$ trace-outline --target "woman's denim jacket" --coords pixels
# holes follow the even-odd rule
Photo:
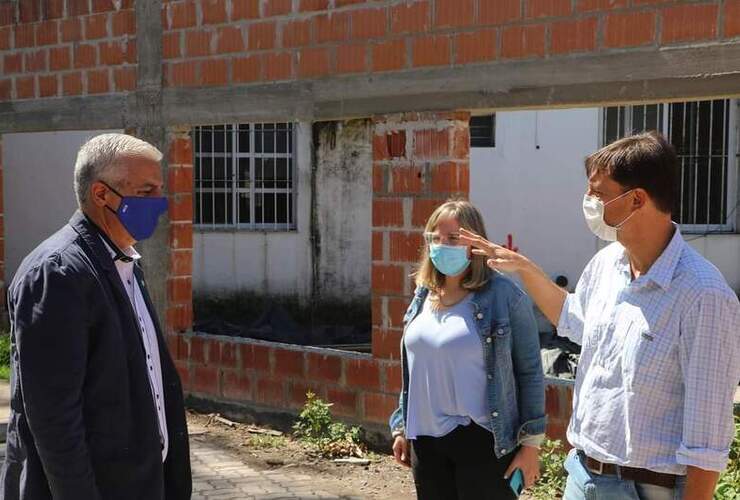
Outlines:
[[[544,434],[546,425],[544,383],[544,377],[541,362],[538,330],[530,299],[512,280],[494,271],[486,285],[474,294],[471,304],[483,350],[488,381],[486,395],[489,417],[489,426],[494,435],[496,456],[500,457],[512,451],[525,437]],[[401,343],[402,387],[398,409],[390,416],[390,427],[393,432],[404,432],[407,416],[408,386],[409,376],[405,346],[403,337]],[[404,335],[407,326],[421,311],[428,292],[426,288],[418,287],[404,317]]]

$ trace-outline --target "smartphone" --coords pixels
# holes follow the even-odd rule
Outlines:
[[[520,496],[524,488],[524,479],[523,474],[521,470],[517,468],[512,474],[509,481],[509,485],[511,489],[518,498]]]

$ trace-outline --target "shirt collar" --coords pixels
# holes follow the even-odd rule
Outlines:
[[[677,266],[684,248],[685,242],[677,224],[673,223],[674,229],[674,234],[668,245],[659,257],[649,269],[646,277],[665,290],[667,290],[673,278]]]
[[[667,290],[673,278],[677,266],[683,251],[685,243],[677,224],[673,223],[674,229],[674,233],[668,245],[643,277],[644,281],[651,281],[656,284],[664,290]],[[619,267],[621,271],[631,277],[631,271],[628,257],[625,250],[619,262]]]
[[[119,261],[126,263],[131,263],[139,260],[141,256],[132,245],[124,249],[120,249],[105,238],[101,234],[101,238],[114,262]]]

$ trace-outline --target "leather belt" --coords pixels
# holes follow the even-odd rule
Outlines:
[[[604,474],[617,476],[623,479],[645,484],[649,484],[663,487],[671,489],[675,488],[676,482],[678,476],[671,474],[654,472],[646,469],[628,467],[615,465],[616,464],[603,463],[584,454],[582,454],[585,459],[587,469],[593,473],[600,475]]]

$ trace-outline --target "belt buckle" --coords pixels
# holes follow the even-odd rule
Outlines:
[[[586,467],[592,472],[599,475],[603,475],[603,473],[604,463],[602,462],[591,459],[592,462],[596,462],[599,464],[598,469],[591,466]],[[587,457],[587,461],[588,463],[588,459]]]

